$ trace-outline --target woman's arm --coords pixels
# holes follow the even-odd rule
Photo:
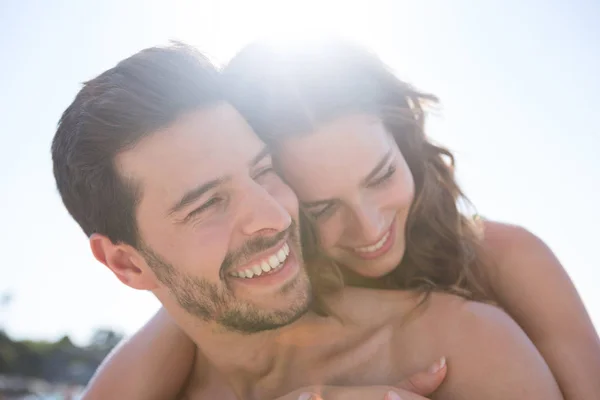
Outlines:
[[[357,386],[347,387],[315,385],[317,386],[306,387],[296,390],[274,400],[396,400],[399,398],[402,400],[429,400],[425,396],[429,396],[436,391],[445,378],[447,373],[447,366],[444,358],[431,365],[426,371],[418,372],[395,385],[389,386]]]
[[[194,344],[175,324],[165,310],[161,309],[144,327],[129,339],[120,344],[103,362],[86,389],[83,400],[125,399],[132,400],[156,400],[175,399],[185,385],[194,363],[196,348]]]
[[[577,292],[566,272],[551,250],[535,235],[519,227],[490,222],[485,222],[485,244],[495,262],[490,271],[486,271],[491,286],[500,304],[525,331],[547,362],[566,399],[571,400],[585,400],[598,397],[600,393],[600,340]]]
[[[231,393],[223,386],[222,380],[210,378],[210,367],[203,377],[189,375],[201,360],[195,360],[195,356],[200,356],[196,351],[196,346],[177,326],[164,309],[161,309],[145,326],[128,340],[120,344],[104,361],[87,387],[82,400],[126,399],[131,400],[162,400],[179,398],[187,387],[187,398],[224,398]],[[446,364],[436,364],[425,371],[419,372],[394,386],[394,390],[408,397],[402,398],[427,400],[419,395],[427,395],[435,391],[445,378],[447,371]],[[355,395],[368,393],[372,396],[364,400],[377,399],[383,387],[347,388],[339,388],[322,386],[317,388],[306,388],[295,391],[281,398],[281,400],[294,400],[303,393],[310,392],[321,394],[327,393],[326,400],[345,399],[350,391]]]

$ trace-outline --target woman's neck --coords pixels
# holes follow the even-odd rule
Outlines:
[[[373,289],[392,289],[390,281],[387,277],[377,278],[364,277],[345,267],[342,267],[342,272],[344,279],[344,283],[349,286],[353,286],[357,287]]]

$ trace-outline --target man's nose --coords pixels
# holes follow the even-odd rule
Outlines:
[[[251,236],[261,232],[267,233],[271,232],[281,232],[288,228],[292,222],[292,218],[283,205],[265,189],[255,182],[251,182],[245,190],[243,197],[241,208],[241,219],[240,221],[242,230],[245,235]]]

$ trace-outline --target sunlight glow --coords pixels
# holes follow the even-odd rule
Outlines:
[[[221,62],[225,62],[241,47],[251,41],[260,38],[295,40],[326,34],[333,34],[345,37],[364,44],[379,47],[373,40],[382,36],[379,29],[385,24],[382,13],[390,1],[377,1],[354,3],[342,0],[320,1],[316,0],[294,1],[260,0],[253,1],[237,0],[206,1],[179,0],[175,2],[176,18],[174,29],[178,38],[197,46]]]

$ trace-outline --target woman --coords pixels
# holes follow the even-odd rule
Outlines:
[[[452,153],[431,143],[424,134],[424,104],[436,101],[435,97],[418,92],[397,78],[374,56],[349,44],[335,41],[278,49],[259,44],[248,46],[233,59],[223,73],[230,90],[231,100],[265,142],[273,147],[277,169],[299,196],[306,217],[303,242],[308,257],[324,257],[334,262],[348,284],[375,288],[415,290],[425,294],[437,291],[455,294],[470,300],[496,303],[508,312],[523,328],[547,362],[566,399],[590,399],[600,394],[600,343],[579,296],[559,262],[541,240],[522,228],[470,218],[459,211],[458,203],[464,197],[454,178]],[[132,396],[145,390],[149,383],[160,398],[174,397],[184,383],[194,361],[194,346],[161,312],[144,330],[118,350],[100,371],[87,394],[91,398],[122,398],[125,390]],[[162,379],[167,369],[168,379]]]

